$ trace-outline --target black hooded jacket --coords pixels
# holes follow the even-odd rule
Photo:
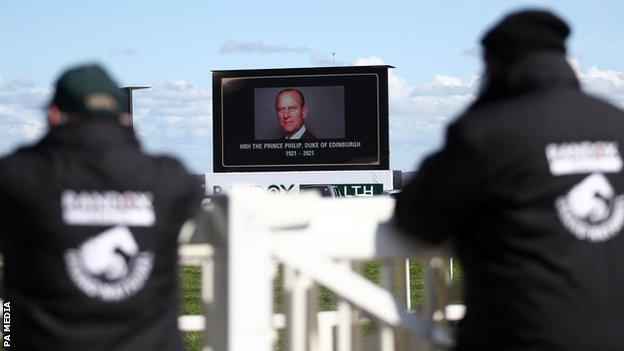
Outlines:
[[[37,145],[21,149],[0,160],[0,246],[4,260],[4,298],[11,308],[11,344],[15,350],[182,350],[182,343],[176,324],[179,313],[178,298],[177,236],[182,223],[191,216],[199,202],[201,191],[196,181],[174,158],[149,156],[141,152],[137,141],[129,129],[108,121],[86,121],[52,129]]]
[[[621,350],[624,344],[624,252],[624,182],[621,145],[624,145],[624,113],[616,108],[581,92],[576,77],[562,55],[551,53],[535,53],[520,60],[493,78],[490,85],[468,111],[448,127],[445,144],[442,149],[425,160],[414,179],[408,184],[398,199],[395,220],[400,228],[423,240],[436,243],[451,239],[463,264],[467,313],[459,329],[459,350]]]

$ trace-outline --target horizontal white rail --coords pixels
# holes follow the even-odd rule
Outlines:
[[[214,250],[212,246],[208,244],[186,244],[182,245],[178,248],[179,262],[180,266],[200,266],[205,260],[212,259],[213,253],[214,255]]]
[[[184,315],[178,317],[178,328],[183,332],[199,332],[203,331],[206,327],[206,320],[205,316],[201,315]]]
[[[323,229],[313,226],[302,229],[288,229],[276,230],[271,237],[271,246],[276,248],[305,247],[307,252],[333,259],[361,260],[384,259],[398,257],[416,257],[423,260],[428,258],[447,255],[448,248],[444,246],[435,247],[413,239],[409,241],[407,235],[398,232],[391,223],[385,222],[379,225],[370,225],[363,231],[348,230],[349,226],[329,226]],[[322,221],[326,218],[320,217],[318,221]],[[354,222],[353,227],[358,227]]]

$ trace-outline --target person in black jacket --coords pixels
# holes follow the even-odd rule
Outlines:
[[[621,350],[624,344],[624,239],[624,181],[620,145],[624,145],[624,112],[580,91],[578,80],[566,60],[564,42],[570,31],[563,21],[548,11],[523,11],[509,15],[487,32],[482,41],[487,69],[482,93],[469,109],[448,127],[444,147],[424,160],[418,172],[398,198],[394,220],[400,229],[430,243],[438,243],[451,239],[464,268],[466,315],[458,330],[458,350]]]
[[[94,64],[72,69],[64,73],[57,82],[55,94],[48,108],[49,131],[37,144],[22,148],[0,160],[0,247],[4,258],[5,300],[11,307],[11,346],[17,350],[182,350],[181,337],[177,327],[178,305],[177,235],[182,224],[193,215],[200,202],[201,192],[197,181],[174,158],[149,156],[142,152],[123,112],[123,101],[118,87],[102,68]]]

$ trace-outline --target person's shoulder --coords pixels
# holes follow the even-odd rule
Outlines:
[[[0,159],[0,193],[2,197],[6,194],[14,191],[17,189],[23,189],[29,187],[28,183],[37,178],[33,177],[33,170],[36,169],[39,162],[36,161],[36,154],[32,153],[30,148],[23,147],[5,156]]]
[[[467,107],[452,124],[462,128],[486,128],[488,124],[499,119],[502,114],[507,114],[515,109],[514,105],[518,104],[513,99],[508,98],[496,101],[482,102],[477,100]]]
[[[12,174],[16,172],[21,172],[28,171],[28,163],[35,159],[37,155],[33,146],[22,146],[6,155],[0,158],[0,175]]]
[[[578,100],[581,103],[585,103],[589,105],[593,108],[598,109],[607,114],[612,114],[618,116],[624,117],[624,111],[614,105],[610,102],[605,100],[601,97],[586,93],[579,94],[583,97]]]
[[[172,156],[168,155],[156,155],[150,157],[155,170],[164,176],[186,177],[191,175],[186,168],[180,160]]]
[[[174,157],[167,155],[160,155],[158,156],[153,156],[153,161],[159,174],[159,178],[163,179],[163,182],[167,183],[173,186],[176,184],[179,186],[186,188],[188,187],[193,188],[197,187],[199,182],[200,176],[192,174],[180,160]]]
[[[28,144],[19,146],[15,149],[0,157],[0,162],[18,162],[25,157],[32,156],[36,154],[39,147],[39,143],[32,144]]]
[[[566,101],[574,100],[583,95],[578,89],[567,88],[559,90],[555,89],[530,91],[525,93],[492,99],[476,99],[451,125],[454,129],[464,130],[476,133],[482,133],[486,132],[499,134],[508,130],[512,132],[518,132],[518,127],[522,130],[524,125],[532,120],[541,119],[551,109],[558,109],[564,106]]]
[[[175,193],[177,197],[184,198],[198,204],[203,193],[202,187],[203,179],[202,175],[195,175],[189,172],[183,163],[176,158],[168,155],[160,155],[153,157],[158,169],[158,184],[162,184],[162,190],[171,193]]]
[[[488,120],[498,113],[489,106],[487,108],[481,107],[469,106],[466,110],[461,113],[453,120],[448,123],[447,134],[458,135],[465,137],[472,135],[480,135],[483,131],[488,129]]]
[[[522,126],[523,121],[526,122],[526,114],[521,111],[528,103],[513,98],[507,98],[496,101],[490,101],[486,103],[482,103],[477,100],[469,106],[454,120],[449,123],[446,133],[447,138],[459,142],[464,145],[471,145],[479,148],[484,147],[489,143],[500,138],[505,138],[509,135],[523,134],[522,130],[527,129]]]

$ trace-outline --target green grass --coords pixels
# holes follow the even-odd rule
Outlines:
[[[183,267],[181,271],[181,308],[182,314],[202,314],[201,297],[201,270],[197,267]],[[412,308],[416,308],[423,303],[425,296],[425,263],[410,261],[411,304]],[[331,311],[336,309],[338,298],[330,290],[320,286],[319,293],[319,311]],[[273,312],[278,313],[284,312],[284,295],[280,271],[274,283],[273,296]],[[200,351],[202,346],[203,333],[184,333],[184,343],[187,351]],[[376,262],[365,263],[363,270],[364,276],[378,285],[381,279],[380,264]],[[279,351],[283,349],[284,333],[280,330],[278,334],[278,339],[273,350]],[[455,260],[453,283],[461,280],[461,267]],[[371,323],[363,327],[364,336],[370,336],[376,331]]]
[[[181,267],[181,292],[180,296],[181,302],[181,313],[184,315],[193,315],[202,314],[201,291],[201,269],[198,267]],[[188,350],[197,351],[201,350],[203,342],[203,333],[199,332],[193,332],[189,333],[185,333],[184,336],[185,349]]]

